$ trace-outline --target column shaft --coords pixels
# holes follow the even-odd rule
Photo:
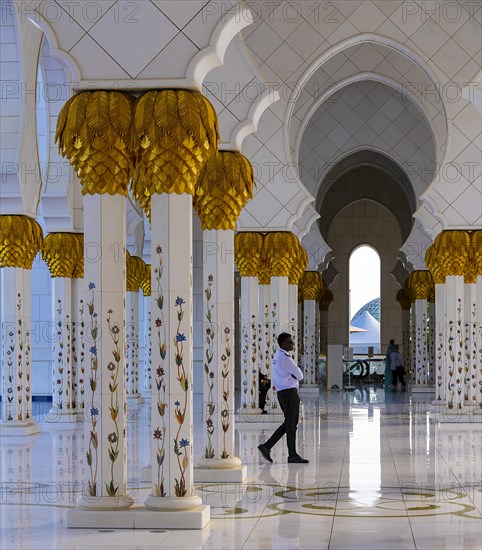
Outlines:
[[[126,393],[128,398],[138,399],[140,397],[139,390],[139,292],[126,292],[126,319],[127,321],[126,328]]]
[[[298,364],[299,341],[298,340],[298,285],[293,285],[289,284],[289,329],[286,331],[292,335],[295,345],[292,354],[294,361]]]
[[[111,509],[115,504],[115,508],[128,508],[134,501],[127,493],[126,426],[125,375],[125,305],[124,301],[125,291],[125,197],[120,195],[88,195],[84,196],[85,258],[85,335],[87,352],[85,370],[87,379],[85,401],[85,450],[87,458],[87,493],[77,500],[79,507],[90,509]]]
[[[316,351],[316,312],[318,305],[316,301],[312,300],[304,300],[304,307],[303,305],[304,317],[303,343],[304,355],[303,372],[304,376],[303,385],[315,385],[316,364],[317,362]]]
[[[0,281],[2,336],[2,419],[0,425],[0,434],[27,435],[39,432],[40,428],[34,421],[32,414],[31,383],[31,365],[32,361],[31,344],[31,271],[25,269],[8,267],[0,269]]]
[[[152,485],[151,494],[146,501],[147,508],[161,510],[184,510],[191,509],[201,504],[201,499],[193,493],[193,457],[192,350],[192,196],[185,194],[156,194],[151,197],[151,276],[152,348],[152,371],[153,377],[151,403],[152,470]]]
[[[414,325],[414,341],[413,345],[414,357],[414,382],[418,385],[428,385],[428,358],[427,335],[427,300],[423,299],[418,299],[412,305],[412,322]]]
[[[240,466],[240,460],[234,456],[234,356],[233,352],[234,340],[234,259],[231,252],[234,248],[234,232],[230,230],[204,230],[203,235],[203,286],[204,290],[203,307],[203,325],[204,329],[203,342],[204,359],[203,364],[203,412],[204,434],[204,456],[199,462],[199,466],[213,468],[234,468]]]
[[[259,329],[258,325],[259,305],[259,290],[258,277],[241,277],[241,389],[241,410],[249,409],[258,411],[258,348]]]

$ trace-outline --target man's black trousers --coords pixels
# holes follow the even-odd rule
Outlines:
[[[264,445],[270,450],[286,433],[289,458],[293,458],[297,456],[296,445],[296,434],[299,418],[300,400],[297,388],[292,388],[278,391],[277,395],[280,406],[284,414],[284,421],[272,435]]]

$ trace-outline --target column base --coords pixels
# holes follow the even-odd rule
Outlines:
[[[115,497],[102,496],[100,497],[94,497],[83,495],[76,499],[76,506],[84,510],[93,511],[114,511],[125,510],[131,507],[135,501],[130,495],[126,495]]]
[[[197,483],[243,483],[247,478],[247,468],[244,464],[236,467],[227,469],[228,468],[206,468],[198,466],[193,468],[194,482]]]
[[[152,468],[151,466],[147,466],[145,467],[144,467],[140,470],[139,479],[140,482],[151,482],[152,474]]]
[[[147,509],[155,511],[168,512],[187,511],[191,511],[196,509],[202,505],[202,500],[200,496],[195,494],[185,497],[160,497],[150,494],[145,500],[144,504]]]
[[[77,509],[69,510],[67,514],[67,527],[72,528],[80,528],[147,529],[202,529],[210,522],[210,506],[202,505],[190,511],[156,511],[140,507],[132,508],[127,510],[109,511],[98,511]]]
[[[0,422],[0,437],[5,436],[27,436],[34,435],[42,431],[42,427],[38,424],[32,420],[32,422],[27,424],[18,422]]]
[[[310,396],[319,394],[319,386],[315,384],[304,385],[300,386],[299,390],[299,394],[302,395],[310,395]]]
[[[127,395],[126,397],[128,402],[135,402],[141,404],[144,402],[144,397],[140,394],[133,394],[131,395]]]
[[[410,387],[411,392],[414,393],[434,393],[435,391],[435,385],[425,384],[414,384],[414,385]]]
[[[453,424],[468,423],[480,425],[482,426],[482,409],[471,407],[465,407],[461,409],[455,408],[448,408],[446,404],[442,405],[438,404],[434,405],[432,404],[431,410],[433,415],[434,420],[442,424]]]
[[[83,422],[83,413],[79,411],[72,411],[54,408],[51,408],[43,421],[44,423],[51,424],[62,423],[60,424]]]
[[[247,427],[254,428],[258,427],[263,428],[269,425],[282,423],[284,419],[284,414],[280,408],[274,409],[267,409],[267,414],[263,414],[260,412],[247,413],[247,409],[239,409],[236,415],[235,424],[236,428],[245,428]],[[303,403],[300,406],[300,413],[299,422],[303,422]],[[248,410],[253,412],[253,409]]]

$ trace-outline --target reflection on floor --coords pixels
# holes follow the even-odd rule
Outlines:
[[[257,446],[273,431],[273,426],[244,427],[237,430],[237,454],[248,468],[248,481],[243,484],[199,484],[195,487],[205,502],[211,505],[211,523],[202,531],[79,529],[66,529],[66,511],[73,506],[85,478],[84,437],[81,427],[66,429],[45,427],[40,435],[23,438],[4,437],[1,442],[0,549],[7,550],[20,548],[40,550],[57,548],[96,549],[152,548],[215,549],[385,549],[482,549],[482,485],[482,427],[471,424],[435,424],[430,414],[431,395],[389,392],[364,388],[351,393],[321,394],[319,399],[304,399],[304,420],[298,431],[299,452],[311,461],[308,465],[287,464],[287,451],[283,440],[273,450],[274,465],[267,464],[258,453]],[[139,470],[148,464],[150,435],[148,405],[129,405],[128,462],[129,482],[136,499],[142,502],[149,492],[149,483],[139,483]],[[202,447],[201,396],[196,395],[195,448],[200,454]],[[44,407],[37,405],[37,418],[41,421]]]

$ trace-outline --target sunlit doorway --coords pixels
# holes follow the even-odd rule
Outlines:
[[[349,339],[350,345],[353,349],[354,354],[368,354],[369,348],[373,348],[373,353],[380,354],[380,326],[381,322],[380,283],[381,264],[379,254],[373,247],[366,245],[358,246],[352,253],[349,262],[349,306],[350,330]]]

